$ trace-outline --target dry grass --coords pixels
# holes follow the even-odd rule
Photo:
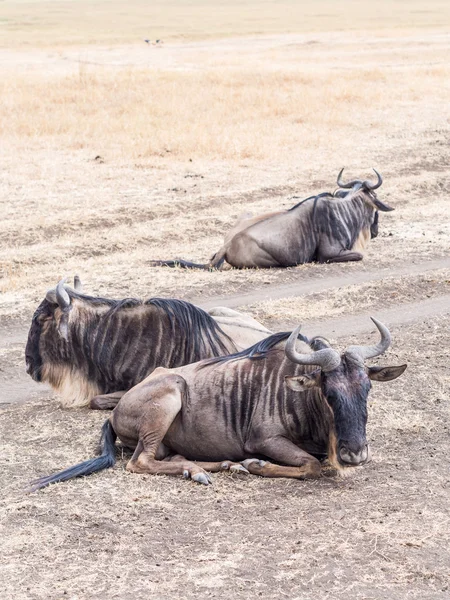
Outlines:
[[[346,163],[355,161],[357,151],[363,150],[374,128],[383,138],[405,131],[413,112],[421,115],[417,133],[426,132],[436,119],[432,109],[444,104],[450,93],[450,67],[416,66],[403,73],[392,69],[384,71],[379,67],[361,68],[357,66],[337,74],[326,69],[311,72],[310,67],[298,65],[293,71],[293,63],[305,53],[301,50],[274,71],[272,62],[254,67],[237,67],[219,64],[213,66],[203,65],[200,72],[124,68],[113,70],[81,65],[78,73],[49,77],[11,74],[3,78],[0,87],[1,117],[0,126],[5,141],[19,148],[36,145],[74,150],[85,149],[116,159],[136,159],[162,157],[178,160],[199,159],[235,161],[247,160],[288,161],[304,161],[309,153],[327,154],[339,147]],[[279,60],[286,53],[284,49],[271,59]],[[358,129],[357,140],[352,132],[356,123]]]
[[[422,1],[390,0],[380,0],[375,4],[367,1],[347,0],[337,3],[333,0],[304,0],[300,2],[293,0],[258,0],[154,0],[150,3],[143,0],[130,0],[125,4],[119,0],[49,0],[45,1],[27,0],[3,0],[2,5],[2,42],[6,47],[31,48],[38,46],[61,46],[91,44],[114,44],[141,41],[146,38],[169,40],[192,40],[236,36],[285,33],[290,32],[347,31],[367,30],[371,32],[407,28],[444,28],[450,17],[449,4],[443,0],[433,0],[424,5]]]

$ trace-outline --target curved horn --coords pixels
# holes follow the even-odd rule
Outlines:
[[[358,184],[361,185],[362,182],[359,180],[353,180],[349,182],[345,183],[341,180],[341,177],[344,170],[344,168],[342,168],[338,175],[337,182],[337,184],[340,188],[349,189],[353,187]]]
[[[365,180],[363,183],[364,187],[365,187],[370,190],[375,190],[379,188],[382,185],[383,181],[382,177],[377,170],[373,168],[373,170],[377,176],[377,182],[376,184],[372,184],[369,180]]]
[[[382,354],[389,348],[391,341],[391,336],[387,327],[375,318],[371,316],[371,319],[376,326],[381,336],[380,342],[374,346],[351,346],[345,351],[355,354],[363,360],[376,357]]]
[[[82,286],[80,278],[78,275],[75,275],[74,278],[74,288],[77,292],[81,292],[82,290]]]
[[[71,300],[64,285],[67,278],[62,278],[57,285],[56,290],[56,300],[58,304],[62,310],[67,309],[71,304]]]
[[[324,372],[330,371],[338,367],[341,362],[341,358],[337,352],[331,348],[322,349],[315,352],[304,354],[297,352],[295,348],[296,342],[301,328],[301,324],[293,331],[285,345],[285,355],[294,363],[305,365],[319,365]]]
[[[339,173],[337,179],[337,185],[341,188],[342,188],[346,189],[351,187],[351,185],[347,184],[342,181],[341,182],[341,177],[344,170],[344,168],[342,168]]]

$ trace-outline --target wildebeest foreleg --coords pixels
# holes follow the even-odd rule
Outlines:
[[[238,472],[248,474],[248,470],[243,467],[241,463],[237,463],[229,460],[217,462],[210,462],[196,461],[195,464],[207,471],[215,473],[217,472],[228,471],[232,473]]]
[[[91,399],[89,405],[91,409],[98,410],[103,410],[114,409],[123,395],[127,392],[123,391],[117,391],[109,394],[99,395]]]
[[[289,466],[283,466],[256,459],[248,459],[240,463],[251,473],[266,477],[310,478],[314,478],[320,476],[321,466],[319,461],[286,438],[280,436],[268,439],[261,442],[251,444],[251,452],[256,454],[263,455]]]
[[[181,475],[187,479],[191,478],[194,481],[207,485],[212,483],[210,476],[202,467],[180,455],[175,455],[164,460],[157,460],[151,456],[152,455],[144,450],[136,461],[131,460],[127,465],[127,470],[132,472],[139,473],[166,475],[174,476]]]
[[[309,466],[301,467],[295,467],[278,465],[267,461],[256,459],[247,459],[242,462],[242,464],[250,473],[264,477],[275,478],[285,478],[306,479],[319,477],[320,472],[320,466],[318,473],[316,469]]]

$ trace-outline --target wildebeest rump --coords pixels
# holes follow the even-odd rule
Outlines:
[[[47,382],[60,393],[66,406],[83,406],[93,399],[92,408],[113,408],[123,393],[141,381],[159,366],[176,367],[206,358],[228,354],[248,346],[270,335],[270,331],[251,318],[230,309],[217,309],[212,311],[216,318],[188,302],[174,299],[153,298],[143,301],[135,299],[113,300],[88,296],[65,285],[63,279],[54,290],[50,290],[34,314],[26,347],[27,372],[37,381]]]
[[[350,346],[341,355],[322,338],[308,339],[300,335],[301,342],[297,341],[300,328],[291,333],[275,334],[247,350],[231,356],[212,359],[174,369],[159,369],[124,395],[103,428],[101,456],[51,476],[41,478],[32,483],[35,490],[48,484],[101,470],[115,464],[114,446],[117,435],[126,447],[136,448],[126,469],[139,473],[183,475],[206,485],[211,481],[207,471],[244,470],[263,476],[301,478],[319,476],[321,468],[319,459],[325,457],[337,468],[363,464],[371,459],[366,437],[367,400],[372,380],[387,381],[394,379],[404,372],[406,365],[394,367],[366,367],[364,361],[382,354],[390,344],[390,332],[381,322],[373,320],[381,335],[380,342],[374,346]],[[258,459],[262,456],[282,464],[277,465]]]
[[[362,252],[369,240],[378,234],[378,211],[390,211],[395,210],[377,199],[375,191],[382,183],[382,177],[375,171],[378,179],[375,185],[369,181],[356,180],[346,183],[341,181],[342,169],[338,177],[338,185],[342,188],[334,194],[324,193],[310,197],[296,204],[288,210],[278,211],[240,220],[228,234],[222,247],[207,264],[200,264],[180,259],[151,261],[152,266],[178,266],[184,268],[220,269],[225,262],[236,268],[254,268],[289,267],[310,262],[338,262],[357,261],[363,258]]]

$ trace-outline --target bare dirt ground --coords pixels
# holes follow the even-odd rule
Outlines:
[[[176,44],[166,39],[163,49],[132,43],[127,31],[141,36],[141,24],[130,16],[92,41],[102,19],[99,7],[85,33],[70,2],[51,13],[50,24],[19,46],[15,33],[34,20],[18,3],[6,2],[10,48],[0,50],[3,77],[0,86],[2,141],[0,148],[0,371],[1,537],[0,596],[6,599],[176,598],[405,599],[447,599],[450,593],[449,442],[449,378],[448,359],[450,313],[449,150],[450,132],[448,3],[424,2],[405,3],[379,3],[382,17],[364,19],[363,3],[345,2],[345,13],[336,18],[334,3],[308,5],[307,26],[295,28],[272,19],[272,3],[259,12],[257,31],[240,21],[239,38],[213,39],[228,29],[215,14],[209,35],[200,35],[203,26],[194,20],[189,34],[182,34],[182,16],[171,28]],[[130,475],[120,450],[115,469],[26,496],[22,491],[29,480],[93,456],[104,415],[85,410],[63,411],[51,391],[32,382],[24,370],[24,346],[32,312],[45,293],[62,275],[79,273],[88,293],[118,297],[176,296],[206,307],[221,305],[246,309],[274,330],[290,328],[302,321],[306,333],[325,335],[340,347],[375,339],[369,314],[383,319],[393,332],[393,346],[379,364],[409,364],[404,376],[391,383],[374,385],[371,395],[368,433],[375,460],[343,480],[328,476],[312,483],[215,474],[211,489],[173,478]],[[397,210],[380,216],[380,236],[369,244],[363,263],[305,266],[285,270],[202,272],[149,268],[150,259],[182,257],[203,262],[219,248],[224,234],[240,214],[291,206],[297,197],[334,189],[337,172],[345,164],[351,177],[368,176],[373,165],[386,179],[378,195]],[[111,11],[119,23],[121,4],[114,2]],[[198,20],[205,9],[201,0],[194,5]],[[239,3],[230,2],[231,15],[239,14]],[[54,26],[64,14],[68,16],[62,28]],[[40,13],[34,23],[47,23]],[[33,16],[33,2],[25,7]]]

